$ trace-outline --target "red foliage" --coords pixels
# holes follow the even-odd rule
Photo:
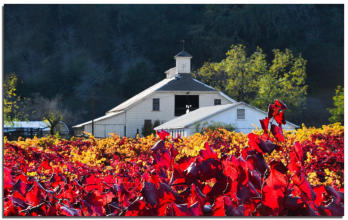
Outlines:
[[[287,109],[285,104],[277,100],[269,108],[268,117],[260,121],[265,135],[248,134],[249,146],[234,156],[223,156],[219,158],[213,145],[206,143],[204,148],[197,157],[184,157],[177,161],[174,159],[178,152],[172,143],[164,142],[169,133],[162,131],[157,133],[161,139],[153,146],[151,155],[141,154],[139,158],[147,163],[138,163],[139,157],[126,162],[113,155],[109,162],[112,168],[106,171],[103,166],[91,167],[79,162],[71,162],[61,153],[62,149],[67,150],[72,145],[82,147],[81,141],[66,141],[50,147],[54,153],[49,153],[32,148],[27,150],[15,145],[8,144],[4,146],[9,153],[4,156],[4,216],[53,216],[57,215],[72,216],[232,216],[254,215],[252,216],[327,215],[342,216],[344,204],[343,188],[318,186],[312,187],[305,176],[307,172],[316,172],[320,175],[322,163],[343,171],[343,148],[332,149],[330,137],[313,137],[328,140],[321,143],[331,151],[325,153],[311,143],[295,143],[289,156],[287,165],[274,160],[267,164],[263,156],[279,149],[278,145],[272,142],[271,133],[277,141],[285,142],[281,125],[285,123],[283,111]],[[324,159],[320,161],[314,161],[309,166],[304,163],[307,151]],[[66,165],[67,169],[75,178],[59,172],[49,161]],[[46,181],[25,175],[34,171],[40,176],[44,176]],[[271,124],[270,134],[268,128],[273,117],[279,125]],[[34,163],[34,168],[28,165]]]

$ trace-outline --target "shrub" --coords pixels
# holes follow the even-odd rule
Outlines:
[[[197,123],[195,125],[195,132],[202,133],[206,130],[210,130],[214,131],[218,128],[222,128],[227,130],[228,131],[234,131],[237,129],[231,124],[220,122],[215,122],[213,121],[208,123],[209,122]]]

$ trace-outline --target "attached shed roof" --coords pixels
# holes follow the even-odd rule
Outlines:
[[[235,102],[235,103],[223,105],[219,105],[204,107],[198,108],[198,109],[181,116],[171,120],[161,125],[154,128],[155,130],[168,129],[180,129],[185,128],[196,123],[208,118],[219,113],[243,104],[251,108],[261,112],[267,115],[267,113],[251,105],[247,104],[243,102]],[[295,127],[295,128],[300,127],[290,122],[286,121],[286,123]]]
[[[206,107],[202,107],[195,110],[186,114],[171,120],[161,125],[154,128],[155,130],[168,129],[172,129],[185,128],[200,121],[218,113],[237,105],[241,104],[237,102],[236,103],[223,105],[210,106]]]
[[[101,117],[97,118],[93,120],[94,122],[98,122],[98,121],[112,117],[120,114],[124,112],[125,111],[120,111],[118,112],[113,112],[105,115]],[[92,120],[86,122],[73,126],[73,128],[78,128],[88,124],[91,124],[92,123]]]

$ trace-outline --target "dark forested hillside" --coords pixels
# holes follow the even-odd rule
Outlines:
[[[185,39],[185,47],[193,56],[192,65],[193,71],[202,66],[205,61],[220,61],[232,44],[243,43],[250,53],[259,45],[270,58],[274,48],[284,49],[289,48],[296,54],[300,53],[308,62],[307,68],[309,92],[307,102],[307,110],[298,117],[297,123],[304,122],[309,125],[317,125],[328,122],[329,114],[327,108],[331,105],[336,86],[343,85],[344,28],[343,23],[344,12],[343,5],[4,5],[4,74],[15,73],[21,82],[18,87],[20,96],[33,97],[36,92],[47,98],[62,97],[64,106],[76,115],[77,122],[92,118],[91,101],[94,96],[95,116],[100,116],[124,100],[165,77],[164,71],[174,66],[173,56],[181,50],[180,40]]]

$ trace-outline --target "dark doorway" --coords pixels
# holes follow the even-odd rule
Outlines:
[[[191,111],[195,110],[199,108],[199,96],[197,95],[175,95],[175,116],[179,116],[185,114],[187,109],[187,108]]]

